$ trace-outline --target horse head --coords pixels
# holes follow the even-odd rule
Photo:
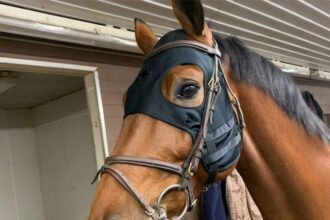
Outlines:
[[[112,153],[100,171],[102,175],[93,206],[90,219],[103,219],[107,217],[126,219],[166,219],[174,217],[181,218],[195,206],[196,200],[202,191],[203,185],[223,179],[234,169],[240,155],[241,137],[241,129],[244,123],[242,115],[236,97],[231,91],[221,66],[221,53],[204,18],[203,8],[200,1],[173,1],[173,10],[183,29],[171,31],[158,40],[152,30],[145,22],[138,19],[135,20],[135,30],[137,44],[146,56],[142,67],[137,77],[129,88],[124,98],[125,108],[125,115],[120,135]]]

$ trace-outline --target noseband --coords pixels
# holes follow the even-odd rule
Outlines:
[[[106,173],[112,175],[132,196],[140,205],[147,215],[151,217],[155,220],[168,220],[166,209],[161,204],[162,200],[167,193],[177,190],[185,192],[185,206],[180,215],[172,218],[173,219],[181,219],[188,211],[192,210],[196,203],[192,183],[192,177],[196,171],[201,161],[207,130],[212,120],[212,115],[215,109],[215,102],[217,95],[221,90],[218,73],[219,67],[222,74],[223,70],[221,63],[221,54],[215,41],[214,42],[214,47],[210,47],[193,41],[179,40],[162,45],[149,54],[144,60],[147,60],[171,48],[186,47],[194,48],[208,54],[213,57],[213,69],[211,77],[207,84],[207,89],[205,106],[202,119],[198,133],[188,157],[185,161],[182,166],[154,159],[129,156],[111,156],[106,159],[105,163],[97,173],[93,181],[93,183],[97,180],[98,176]],[[159,195],[157,203],[155,206],[150,206],[139,193],[123,173],[112,165],[114,164],[127,164],[147,167],[160,169],[181,176],[179,183],[168,187]],[[235,111],[240,128],[245,127],[243,115],[237,98],[232,91],[224,74],[225,85],[230,96],[231,103]]]

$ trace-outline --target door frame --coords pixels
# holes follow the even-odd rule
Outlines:
[[[2,57],[0,57],[0,69],[10,71],[21,71],[33,73],[44,74],[66,75],[71,76],[83,77],[84,79],[85,88],[88,106],[88,110],[90,115],[91,123],[95,152],[95,156],[97,169],[103,165],[105,157],[109,156],[109,152],[106,131],[103,107],[98,73],[97,71],[97,67],[91,66],[62,63],[39,61],[37,60],[21,59]]]

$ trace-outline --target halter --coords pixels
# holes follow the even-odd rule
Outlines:
[[[171,42],[158,47],[145,58],[145,62],[163,52],[173,48],[186,47],[194,48],[198,50],[206,53],[213,57],[213,68],[211,77],[207,84],[206,100],[202,119],[198,133],[188,157],[185,161],[182,166],[154,159],[129,156],[111,156],[106,159],[105,163],[97,173],[92,183],[96,181],[99,175],[107,173],[113,176],[132,196],[140,205],[147,215],[151,217],[155,220],[168,220],[166,209],[161,204],[162,200],[166,194],[174,190],[183,191],[185,194],[185,206],[180,215],[172,218],[173,219],[181,219],[188,211],[192,210],[196,203],[192,185],[192,177],[196,171],[200,163],[202,157],[205,140],[208,128],[212,121],[216,98],[221,89],[219,81],[218,69],[223,73],[223,68],[221,64],[221,54],[218,48],[216,41],[214,41],[214,47],[210,47],[194,41],[182,40]],[[153,206],[149,205],[121,171],[111,165],[115,164],[127,164],[147,167],[160,169],[181,176],[179,183],[169,186],[159,195],[157,204]],[[230,95],[231,104],[234,108],[239,125],[241,129],[245,127],[243,115],[237,98],[230,88],[227,80],[225,74],[223,74],[226,87]]]

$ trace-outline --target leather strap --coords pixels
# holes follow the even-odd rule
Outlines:
[[[205,136],[207,132],[208,124],[210,121],[210,117],[211,111],[213,108],[216,96],[220,86],[219,87],[218,65],[219,58],[215,56],[212,76],[208,84],[208,89],[207,100],[203,115],[203,118],[201,126],[195,142],[189,155],[183,166],[183,170],[187,170],[188,166],[193,165],[193,167],[192,167],[194,171],[196,170],[199,163],[200,157],[197,155],[201,155],[202,150],[204,143]],[[217,44],[216,47],[217,49]]]
[[[159,219],[158,214],[155,210],[155,209],[150,206],[138,192],[135,188],[121,171],[115,168],[110,166],[106,166],[103,172],[103,174],[106,173],[110,174],[130,193],[145,211],[145,213],[154,219],[157,220]]]
[[[180,40],[172,42],[163,45],[157,48],[147,55],[144,60],[145,61],[158,54],[164,51],[172,48],[183,47],[187,47],[194,48],[209,54],[212,55],[214,55],[218,57],[221,57],[221,53],[218,48],[217,45],[214,47],[210,47],[206,45],[195,41],[185,40]],[[214,42],[216,43],[215,39]]]
[[[149,158],[145,158],[130,156],[113,156],[106,158],[105,164],[110,165],[118,163],[125,164],[129,164],[143,166],[161,169],[167,171],[177,174],[181,176],[183,174],[182,167],[178,165],[158,160]]]

